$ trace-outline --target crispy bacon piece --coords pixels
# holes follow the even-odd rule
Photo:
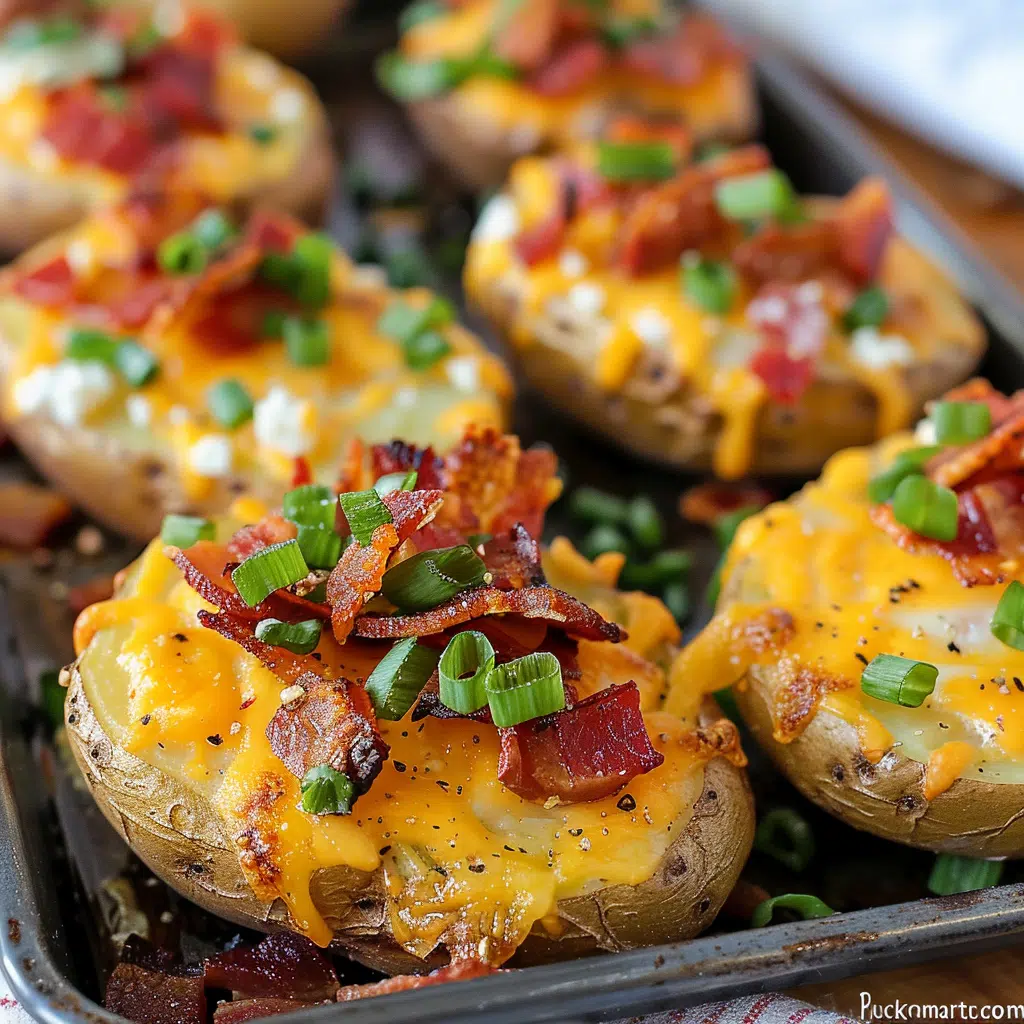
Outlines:
[[[244,526],[235,533],[226,545],[230,561],[241,562],[262,549],[297,537],[298,530],[295,524],[274,513],[255,524]]]
[[[586,802],[610,796],[638,775],[647,773],[663,763],[665,757],[651,745],[640,708],[640,693],[634,682],[613,686],[555,714],[500,731],[501,741],[498,776],[502,784],[528,801],[557,796],[562,803]]]
[[[689,522],[707,526],[711,526],[724,515],[745,508],[763,508],[773,500],[772,496],[766,489],[751,483],[738,483],[717,482],[699,484],[689,488],[682,494],[679,504],[680,515]]]
[[[819,668],[804,666],[790,656],[783,656],[778,662],[780,681],[774,692],[770,710],[773,723],[773,736],[779,743],[788,743],[800,736],[815,715],[821,700],[827,693],[853,688],[856,684],[847,677],[827,673]]]
[[[255,620],[242,618],[224,613],[214,614],[204,609],[198,612],[198,619],[203,626],[212,629],[236,643],[249,653],[259,659],[261,663],[287,683],[291,684],[307,673],[320,671],[322,664],[310,655],[297,655],[284,648],[268,644],[258,639],[255,634]]]
[[[514,240],[514,248],[517,256],[528,267],[533,267],[554,256],[562,248],[568,222],[563,203],[559,203],[549,215],[536,224],[520,233]]]
[[[319,1003],[271,997],[264,997],[255,999],[237,999],[220,1002],[213,1013],[213,1021],[217,1024],[245,1024],[249,1021],[292,1012],[318,1005]],[[325,1000],[324,1002],[333,1002],[333,1000]]]
[[[313,483],[313,473],[308,459],[304,456],[296,456],[293,460],[293,470],[291,484],[291,488],[295,488]]]
[[[172,137],[186,130],[217,132],[222,131],[223,125],[215,104],[215,66],[210,54],[170,44],[155,48],[140,62],[144,77],[140,88],[139,107],[164,138]]]
[[[314,1002],[333,999],[338,986],[337,976],[332,965],[308,938],[291,932],[277,932],[263,939],[254,946],[238,946],[207,958],[203,965],[203,976],[207,987],[229,990],[242,999],[257,999],[272,998]]]
[[[163,549],[181,570],[187,583],[204,599],[225,613],[243,620],[254,622],[266,617],[274,617],[287,622],[298,622],[313,618],[328,618],[331,610],[324,605],[312,602],[283,590],[277,591],[251,609],[237,593],[229,575],[223,569],[232,562],[227,546],[208,541],[199,541],[186,550],[171,546]]]
[[[563,484],[557,475],[558,467],[557,457],[552,449],[546,446],[534,446],[520,454],[516,470],[515,484],[512,491],[508,496],[504,507],[491,521],[490,530],[496,533],[512,527],[519,522],[532,537],[540,536],[543,531],[545,514],[548,508],[561,494]]]
[[[33,484],[20,482],[0,483],[0,546],[27,549],[39,547],[63,524],[69,520],[73,510],[67,499],[52,489]]]
[[[638,276],[675,263],[686,249],[697,248],[720,232],[725,225],[714,202],[714,185],[724,178],[752,173],[770,167],[772,158],[760,145],[750,145],[727,153],[713,160],[687,168],[675,178],[644,193],[639,197],[623,223],[618,260],[627,273]]]
[[[444,489],[444,479],[445,465],[444,460],[437,456],[431,446],[422,449],[403,441],[395,440],[388,444],[374,445],[370,454],[373,482],[386,474],[416,470],[417,474],[416,490]]]
[[[273,752],[298,779],[314,768],[327,765],[346,775],[358,793],[365,793],[388,757],[389,749],[379,732],[372,702],[364,687],[344,679],[327,680],[310,672],[296,680],[305,690],[307,695],[293,704],[281,705],[265,731]]]
[[[607,48],[596,38],[569,40],[553,52],[547,62],[526,78],[525,83],[527,87],[542,95],[551,97],[569,95],[586,87],[607,67],[609,60]]]
[[[509,591],[487,586],[463,592],[447,603],[415,615],[362,615],[356,619],[353,631],[355,635],[371,639],[397,639],[410,636],[427,636],[487,615],[512,613],[530,619],[540,619],[564,629],[569,635],[581,638],[619,642],[627,636],[619,626],[604,619],[595,611],[568,594],[547,585],[540,585]]]
[[[560,20],[559,0],[525,0],[511,9],[511,13],[494,37],[492,45],[497,56],[525,72],[530,72],[540,67],[547,58],[555,42]]]
[[[861,181],[840,203],[833,220],[837,241],[837,251],[840,264],[861,286],[876,279],[894,225],[891,195],[885,182],[881,178],[870,177]]]
[[[819,274],[823,269],[837,263],[839,240],[834,224],[826,221],[811,221],[795,225],[767,224],[735,247],[732,254],[732,262],[745,277],[756,284],[775,281],[800,282]]]
[[[206,999],[203,977],[172,973],[165,968],[122,962],[115,968],[108,981],[104,1001],[106,1009],[138,1024],[206,1024]]]
[[[29,302],[45,306],[61,306],[72,300],[74,289],[75,278],[67,259],[61,254],[15,278],[12,288],[15,293]]]
[[[337,1001],[342,1002],[412,990],[443,983],[469,980],[500,972],[496,968],[479,960],[461,959],[435,970],[426,975],[402,975],[389,978],[373,983],[343,986],[337,990]]]
[[[521,524],[517,524],[506,533],[487,542],[483,548],[483,560],[487,569],[493,575],[492,586],[504,590],[515,590],[546,583],[540,560],[540,552],[537,543]]]

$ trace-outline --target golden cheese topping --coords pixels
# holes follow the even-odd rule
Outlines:
[[[869,520],[868,480],[914,441],[904,433],[873,447],[840,452],[829,461],[820,480],[807,485],[793,500],[771,506],[742,524],[731,547],[723,580],[723,596],[715,618],[674,663],[668,708],[679,712],[689,706],[688,677],[696,673],[724,687],[741,679],[750,665],[779,665],[770,683],[777,740],[793,740],[815,711],[797,712],[796,694],[820,693],[819,711],[835,715],[856,728],[863,754],[874,763],[892,749],[926,765],[924,794],[930,800],[960,778],[1019,784],[1024,778],[1024,656],[990,634],[990,620],[1006,584],[961,586],[942,555],[906,553]],[[933,694],[918,708],[901,707],[864,694],[859,686],[862,668],[878,654],[896,655],[937,666],[939,677]],[[1024,568],[1012,560],[1001,565],[1008,579],[1024,579]],[[772,617],[779,628],[771,640],[762,628]],[[779,612],[792,617],[792,628],[779,620]]]
[[[645,721],[654,745],[666,756],[662,766],[628,784],[629,802],[618,795],[590,803],[554,807],[526,802],[497,782],[498,736],[495,728],[467,720],[381,721],[381,733],[392,750],[383,770],[349,816],[313,816],[299,810],[299,783],[273,754],[264,731],[281,702],[282,681],[241,648],[197,623],[196,613],[205,606],[154,541],[136,563],[117,597],[87,609],[75,629],[86,693],[104,730],[119,745],[210,799],[245,853],[263,786],[283,792],[257,820],[258,835],[274,847],[275,880],[267,898],[283,898],[297,927],[325,945],[332,933],[315,906],[309,887],[316,872],[339,866],[384,873],[392,930],[405,949],[425,957],[452,922],[462,922],[482,957],[500,962],[510,956],[538,920],[557,930],[557,900],[616,884],[637,884],[649,878],[672,841],[686,825],[703,784],[705,757],[695,753],[688,721],[660,709],[665,683],[665,668],[642,657],[665,658],[679,632],[669,616],[654,616],[645,636],[603,658],[609,643],[581,642],[582,694],[633,678],[639,664],[647,666],[641,684]],[[611,591],[618,568],[606,559],[590,565],[562,539],[544,558],[552,578],[633,622],[648,617],[654,598]],[[346,648],[342,655],[347,671],[364,678],[372,667]],[[224,538],[234,528],[221,524]]]
[[[445,449],[462,437],[467,425],[502,427],[513,385],[503,364],[457,323],[438,327],[449,347],[448,353],[423,370],[410,367],[400,342],[378,330],[378,321],[388,305],[399,300],[418,309],[433,299],[425,288],[397,294],[335,252],[332,267],[331,300],[315,313],[329,335],[329,356],[324,365],[297,365],[282,340],[247,341],[233,351],[216,343],[231,326],[231,292],[188,302],[174,315],[153,315],[135,338],[156,357],[160,370],[145,386],[133,387],[112,369],[99,362],[70,360],[65,353],[70,329],[83,325],[62,312],[34,305],[12,295],[0,296],[0,326],[9,345],[1,409],[10,422],[41,415],[66,428],[95,428],[115,438],[123,447],[172,463],[189,500],[202,503],[220,482],[238,479],[260,480],[266,494],[288,488],[299,456],[307,460],[317,480],[331,483],[349,440],[356,436],[371,444],[399,437]],[[136,242],[114,212],[91,218],[61,238],[60,248],[78,281],[86,283],[113,276]],[[252,418],[231,430],[211,414],[210,390],[227,379],[240,383],[254,403]],[[210,316],[223,318],[210,329]]]
[[[716,475],[731,480],[748,472],[754,456],[759,419],[770,398],[764,382],[748,366],[763,342],[750,316],[755,301],[760,322],[772,317],[771,299],[757,298],[741,278],[728,315],[708,314],[683,292],[678,265],[640,276],[630,276],[610,262],[626,216],[621,204],[597,204],[578,212],[567,225],[560,251],[529,266],[516,254],[515,238],[551,217],[561,187],[555,162],[530,156],[514,164],[507,188],[484,209],[467,254],[464,283],[471,298],[486,308],[507,310],[506,329],[514,345],[526,348],[542,337],[546,345],[565,346],[600,390],[657,405],[677,403],[702,420],[711,415],[719,420],[712,463]],[[860,383],[875,397],[877,437],[907,427],[918,411],[904,372],[908,366],[941,359],[950,345],[981,350],[980,329],[943,274],[898,236],[888,244],[876,283],[888,294],[891,309],[903,310],[899,327],[862,328],[852,336],[844,330],[820,280],[810,279],[800,285],[795,296],[803,306],[826,317],[830,325],[822,354],[816,360],[818,377],[827,381],[852,380]],[[577,156],[587,167],[595,162],[592,149],[578,149]],[[495,302],[495,297],[515,294],[517,303]],[[557,327],[575,323],[573,331]]]

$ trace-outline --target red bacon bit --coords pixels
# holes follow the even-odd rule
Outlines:
[[[244,526],[234,534],[227,544],[228,561],[240,562],[264,548],[296,538],[298,533],[296,525],[277,514],[267,517],[256,524]]]
[[[814,373],[814,362],[809,357],[793,358],[781,347],[774,345],[766,345],[756,353],[749,364],[751,371],[763,381],[770,397],[779,404],[796,404],[813,381]]]
[[[306,230],[297,221],[280,212],[266,209],[257,209],[250,219],[245,231],[246,238],[256,245],[262,252],[290,252],[297,238]]]
[[[313,473],[308,459],[303,456],[296,456],[293,461],[293,471],[291,485],[293,489],[301,486],[305,486],[313,483]]]
[[[16,278],[13,284],[13,291],[29,302],[45,306],[63,306],[73,299],[75,279],[71,267],[64,255],[60,255]]]
[[[226,614],[215,614],[201,609],[198,613],[198,619],[204,627],[212,629],[240,646],[259,660],[262,664],[286,683],[293,684],[306,674],[319,672],[321,665],[312,655],[297,655],[283,648],[268,644],[256,638],[253,620]]]
[[[208,958],[203,965],[203,977],[208,987],[231,991],[238,999],[278,998],[314,1002],[333,999],[338,986],[338,979],[333,967],[309,939],[291,932],[277,932],[263,939],[255,946],[239,946]]]
[[[139,273],[133,280],[133,285],[122,299],[105,305],[104,311],[112,324],[125,328],[139,328],[149,320],[160,306],[169,301],[173,292],[173,286],[171,282],[161,278],[148,279],[149,275]]]
[[[832,223],[825,221],[813,221],[803,224],[782,226],[769,223],[735,247],[731,261],[746,278],[756,284],[767,282],[801,282],[818,274],[837,262],[838,242],[837,233]]]
[[[71,504],[62,495],[48,488],[28,483],[12,482],[0,485],[0,545],[20,549],[32,549],[40,546],[63,524],[70,519],[72,512]]]
[[[893,228],[892,200],[886,183],[878,178],[868,178],[861,181],[841,202],[834,218],[840,265],[860,284],[867,284],[876,278]]]
[[[213,1013],[213,1021],[217,1024],[246,1024],[250,1021],[296,1011],[318,1005],[317,1003],[278,998],[266,997],[255,999],[236,999],[220,1002]]]
[[[551,258],[560,251],[563,245],[567,224],[567,220],[562,203],[548,217],[520,233],[514,241],[514,249],[519,259],[530,268]]]
[[[402,975],[367,984],[343,986],[337,991],[337,1001],[343,1002],[412,990],[449,982],[464,981],[499,973],[497,968],[477,960],[462,959],[433,971],[427,975]]]
[[[595,38],[569,41],[554,52],[548,61],[525,80],[526,86],[541,95],[552,97],[569,95],[586,88],[610,63],[607,48]]]
[[[516,482],[503,510],[495,515],[490,525],[491,530],[497,532],[521,524],[530,535],[536,537],[542,535],[546,510],[561,493],[562,484],[557,475],[558,465],[557,457],[551,448],[544,446],[535,446],[520,454],[516,469]]]
[[[595,611],[568,594],[546,585],[508,591],[489,586],[463,592],[449,602],[429,611],[413,615],[361,615],[355,621],[353,632],[358,636],[371,639],[397,639],[410,636],[424,637],[487,615],[514,613],[529,619],[539,619],[561,627],[569,634],[580,638],[618,642],[627,636],[618,625],[608,622]]]
[[[302,779],[312,768],[327,765],[346,775],[358,793],[365,793],[388,757],[389,749],[379,732],[371,699],[363,687],[343,679],[326,680],[310,672],[296,681],[307,693],[295,704],[281,705],[265,731],[272,750],[295,777]]]
[[[207,1019],[206,996],[202,977],[168,973],[164,970],[132,963],[119,963],[108,980],[104,1002],[106,1009],[137,1024],[205,1024]]]
[[[444,471],[444,461],[435,454],[433,448],[429,446],[423,449],[397,440],[387,444],[374,445],[371,451],[372,474],[374,481],[382,476],[393,473],[407,473],[413,470],[417,472],[416,490],[444,489],[443,477]]]
[[[772,495],[762,487],[749,483],[739,483],[733,484],[721,482],[699,484],[687,489],[680,498],[679,507],[680,515],[689,522],[712,527],[723,515],[745,508],[763,508],[773,500]]]
[[[211,355],[227,357],[247,354],[256,350],[263,343],[262,324],[265,313],[272,308],[282,308],[281,295],[274,295],[261,285],[254,283],[241,287],[222,295],[196,318],[190,331]],[[211,286],[206,289],[209,295]]]
[[[525,72],[536,70],[547,58],[555,42],[560,20],[559,0],[524,0],[511,9],[512,12],[494,38],[493,47],[497,56]]]
[[[663,763],[665,757],[651,745],[640,708],[640,693],[635,683],[631,682],[604,690],[563,711],[500,732],[501,738],[498,778],[508,788],[527,800],[540,800],[555,796],[563,803],[587,802],[612,795],[637,776],[649,772]]]
[[[541,566],[539,549],[537,543],[520,523],[504,534],[486,543],[483,548],[483,560],[488,571],[493,575],[493,587],[504,590],[517,590],[546,582]]]
[[[238,43],[238,34],[233,24],[227,19],[219,16],[212,11],[199,8],[188,8],[186,12],[185,24],[173,41],[176,46],[204,56],[213,60],[223,49]]]

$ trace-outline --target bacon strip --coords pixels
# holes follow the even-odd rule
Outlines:
[[[295,682],[306,690],[306,695],[294,704],[282,705],[269,723],[266,734],[274,753],[296,777],[301,779],[310,769],[327,765],[346,775],[358,793],[365,793],[389,756],[389,748],[379,733],[372,701],[364,688],[345,679],[327,680],[313,673],[306,673]]]
[[[240,562],[261,550],[297,537],[298,532],[296,524],[276,514],[267,517],[255,524],[245,526],[239,529],[228,542],[227,549],[230,560]]]
[[[331,964],[308,938],[291,932],[277,932],[263,939],[254,946],[237,946],[209,957],[203,962],[203,978],[208,987],[231,991],[241,1000],[272,998],[314,1002],[333,999],[338,986],[337,974]]]
[[[500,972],[497,968],[477,960],[463,959],[453,962],[426,975],[402,975],[389,978],[373,983],[343,986],[337,991],[337,1001],[342,1002],[412,990],[449,982],[469,980]]]
[[[286,683],[295,684],[303,675],[321,670],[321,663],[311,655],[297,655],[282,647],[270,645],[258,639],[255,634],[254,620],[241,619],[233,615],[212,613],[204,609],[198,612],[198,619],[203,626],[214,630],[226,638],[236,643],[259,660],[262,664]]]
[[[492,585],[501,590],[515,590],[546,583],[541,564],[540,552],[537,543],[522,525],[518,523],[505,534],[486,543],[483,548],[483,562],[493,578]]]
[[[557,796],[562,803],[587,802],[612,795],[638,775],[647,773],[663,763],[665,757],[651,745],[640,708],[640,692],[634,682],[613,686],[557,713],[501,731],[501,750],[497,777],[508,788],[528,801]]]

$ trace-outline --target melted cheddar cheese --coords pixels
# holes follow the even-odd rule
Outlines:
[[[870,449],[850,449],[831,458],[821,477],[788,502],[773,505],[742,524],[731,547],[723,579],[723,597],[714,619],[680,656],[673,668],[667,709],[682,712],[690,706],[688,677],[696,673],[722,687],[741,681],[751,664],[778,665],[769,685],[777,741],[794,740],[810,717],[789,733],[779,718],[787,701],[786,684],[804,669],[825,682],[818,711],[834,715],[856,728],[864,757],[876,764],[891,749],[925,765],[924,796],[931,800],[960,777],[992,783],[1021,783],[1024,774],[1024,653],[999,642],[990,632],[989,622],[1006,585],[964,587],[955,579],[947,561],[938,554],[912,554],[901,549],[869,519],[868,480],[913,442],[911,435],[898,435]],[[877,654],[893,654],[937,666],[936,689],[919,708],[907,708],[868,696],[859,687],[862,669]],[[792,631],[779,633],[779,644],[750,644],[750,626],[777,609],[792,617]],[[1007,578],[1024,579],[1024,566],[1003,563]]]
[[[299,810],[299,784],[273,755],[264,731],[281,702],[282,681],[241,648],[197,623],[196,614],[206,604],[185,584],[156,541],[141,555],[116,598],[85,610],[75,629],[85,690],[100,723],[114,742],[209,799],[245,857],[252,834],[251,808],[268,780],[284,793],[258,822],[258,835],[274,848],[275,881],[261,896],[285,901],[296,927],[325,945],[333,934],[314,903],[317,872],[343,865],[365,872],[382,871],[394,935],[407,950],[425,957],[452,922],[463,922],[479,956],[498,963],[508,958],[538,920],[558,931],[557,901],[615,884],[637,884],[650,878],[666,850],[688,821],[703,785],[705,759],[687,741],[693,723],[661,710],[667,656],[679,633],[670,616],[653,614],[654,598],[611,590],[619,566],[606,557],[591,565],[562,540],[544,558],[553,578],[630,622],[651,619],[646,632],[616,659],[602,658],[610,644],[580,643],[583,694],[632,678],[642,655],[653,659],[641,684],[644,715],[653,743],[665,756],[665,764],[627,786],[635,804],[618,805],[622,795],[564,807],[527,803],[497,782],[498,736],[494,728],[467,720],[381,721],[381,733],[392,750],[380,774],[349,816],[313,816]],[[343,647],[344,671],[364,678],[372,667]],[[220,525],[225,538],[234,526]]]
[[[652,406],[680,404],[681,422],[716,421],[713,466],[716,475],[731,480],[748,472],[754,459],[760,418],[770,400],[766,387],[747,364],[762,342],[747,313],[754,294],[741,280],[729,314],[720,317],[706,313],[683,293],[678,266],[636,277],[629,276],[610,263],[623,223],[623,210],[603,203],[577,213],[568,224],[561,252],[528,267],[517,255],[513,244],[518,234],[542,223],[556,207],[559,184],[554,162],[531,156],[514,164],[507,188],[482,215],[467,254],[464,283],[471,299],[498,316],[512,343],[521,348],[539,343],[563,347],[602,392],[639,400]],[[836,311],[824,310],[832,325],[817,364],[817,377],[830,382],[857,380],[875,397],[877,437],[907,427],[918,411],[904,367],[942,359],[943,348],[951,345],[980,350],[981,330],[942,273],[899,237],[888,243],[877,283],[887,291],[891,306],[914,310],[899,335],[883,334],[879,351],[866,356],[841,327]],[[823,303],[821,282],[812,279],[800,286],[808,304]],[[593,164],[594,152],[580,148],[577,158]],[[656,369],[651,387],[642,373],[645,364]],[[573,329],[559,329],[558,324],[575,324]]]

